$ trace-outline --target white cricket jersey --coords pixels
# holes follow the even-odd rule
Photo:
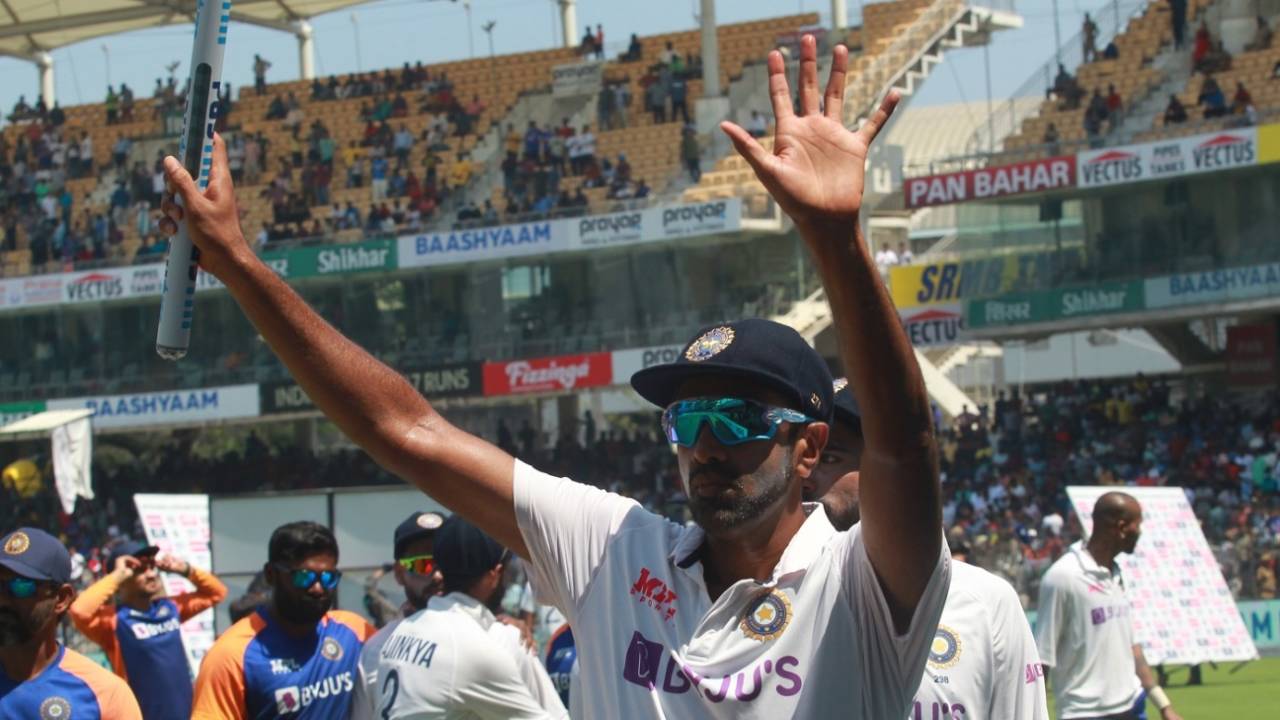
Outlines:
[[[1049,570],[1043,578],[1040,590],[1036,637],[1042,662],[1048,666],[1058,714],[1063,719],[1104,716],[1124,712],[1132,708],[1140,695],[1141,685],[1137,676],[1133,648],[1134,643],[1130,608],[1118,567],[1113,570],[1100,567],[1082,543],[1077,541]]]
[[[933,641],[923,679],[907,718],[914,720],[1048,720],[1045,681],[1033,634],[1015,591],[1006,581],[978,567],[961,562],[953,562],[950,587],[939,625]]]
[[[809,517],[790,542],[767,583],[746,579],[734,583],[714,603],[709,599],[698,554],[706,535],[696,525],[682,526],[647,511],[633,501],[596,488],[549,476],[517,461],[514,479],[515,513],[530,556],[539,600],[558,606],[572,625],[579,656],[581,718],[704,718],[843,718],[873,720],[904,717],[919,683],[947,591],[951,562],[944,543],[940,543],[936,567],[905,635],[896,635],[887,603],[864,548],[859,526],[846,533],[836,532],[817,503],[805,504]]]
[[[540,661],[523,647],[519,631],[497,621],[490,611],[472,597],[459,593],[429,599],[427,608],[398,623],[376,647],[376,671],[362,673],[362,681],[374,677],[371,685],[361,681],[353,707],[353,719],[378,718],[385,720],[461,719],[465,718],[561,720],[569,717]],[[362,651],[362,669],[368,659]]]
[[[382,628],[365,642],[362,648],[358,669],[358,679],[353,692],[352,709],[352,720],[371,720],[377,716],[378,710],[374,704],[380,696],[378,684],[378,674],[379,654],[382,647],[404,618],[397,618]]]

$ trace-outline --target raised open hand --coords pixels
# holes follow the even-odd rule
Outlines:
[[[890,92],[876,111],[860,129],[851,132],[842,123],[848,55],[846,46],[838,45],[833,52],[833,62],[825,94],[825,108],[820,109],[817,79],[816,40],[808,34],[801,41],[800,86],[800,115],[794,114],[782,56],[776,49],[768,56],[769,86],[776,122],[773,152],[767,151],[740,126],[728,121],[720,124],[769,192],[789,216],[799,225],[818,225],[834,222],[851,226],[861,207],[865,164],[869,146],[895,109],[899,99],[896,91]]]

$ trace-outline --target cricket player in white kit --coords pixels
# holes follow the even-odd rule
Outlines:
[[[435,560],[444,577],[445,595],[428,598],[426,608],[399,622],[377,649],[377,688],[372,695],[373,702],[354,703],[353,719],[378,718],[385,720],[439,720],[490,719],[563,720],[569,716],[540,660],[523,643],[519,630],[499,622],[492,611],[502,596],[503,561],[507,556],[505,548],[456,514],[445,520],[435,534]]]
[[[907,716],[909,720],[1048,720],[1044,675],[1030,627],[1014,589],[1004,580],[969,563],[959,550],[953,547],[952,579],[940,622],[932,644],[923,679]],[[806,483],[806,497],[822,502],[836,529],[847,530],[859,521],[858,498],[859,468],[863,447],[861,417],[855,398],[845,379],[835,382],[835,416],[831,436],[818,471]]]
[[[1109,492],[1099,497],[1093,509],[1093,533],[1087,542],[1077,542],[1052,566],[1041,581],[1036,638],[1043,664],[1047,667],[1060,720],[1103,718],[1110,720],[1129,720],[1137,718],[1147,695],[1156,705],[1165,720],[1181,720],[1164,691],[1156,682],[1139,645],[1134,642],[1131,609],[1115,556],[1134,551],[1141,532],[1142,510],[1135,498],[1122,492]]]
[[[375,459],[531,562],[545,601],[557,606],[572,624],[580,661],[583,718],[848,718],[874,720],[905,717],[923,673],[949,584],[950,558],[942,539],[937,452],[925,387],[910,346],[858,225],[868,147],[897,105],[893,92],[856,132],[842,126],[848,50],[837,46],[824,98],[818,83],[815,39],[807,35],[801,42],[798,114],[794,111],[780,52],[767,59],[777,135],[771,152],[732,122],[721,126],[802,235],[825,287],[844,369],[858,395],[866,425],[860,492],[863,520],[852,532],[836,532],[819,505],[802,503],[802,484],[819,463],[832,412],[832,378],[797,332],[768,321],[726,323],[709,328],[687,345],[677,363],[637,373],[632,386],[664,410],[663,426],[676,451],[696,525],[683,527],[650,513],[633,501],[565,479],[550,477],[451,425],[400,376],[333,329],[250,250],[241,233],[223,143],[217,137],[209,190],[202,194],[176,160],[165,158],[167,179],[185,203],[164,202],[166,232],[185,216],[205,269],[218,277],[317,406]]]

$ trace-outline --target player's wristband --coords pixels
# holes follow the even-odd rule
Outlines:
[[[1157,685],[1148,690],[1148,695],[1160,712],[1173,705],[1161,686]]]

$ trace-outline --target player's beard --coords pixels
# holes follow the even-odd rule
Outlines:
[[[275,601],[276,609],[280,616],[300,625],[307,625],[318,623],[331,608],[333,601],[333,592],[325,592],[321,598],[305,593],[281,592],[276,594]]]
[[[41,602],[34,607],[29,617],[24,619],[16,612],[10,609],[0,609],[0,647],[14,647],[28,644],[40,629],[46,625],[52,613],[52,602]]]
[[[778,468],[760,467],[755,473],[738,477],[729,484],[737,497],[727,498],[722,495],[704,497],[691,490],[688,495],[690,511],[695,522],[706,531],[712,533],[737,529],[757,519],[786,494],[794,476],[792,464],[792,449],[786,446]],[[728,468],[707,466],[702,466],[694,473],[703,473],[729,475]],[[756,491],[751,495],[745,491],[749,485]]]

